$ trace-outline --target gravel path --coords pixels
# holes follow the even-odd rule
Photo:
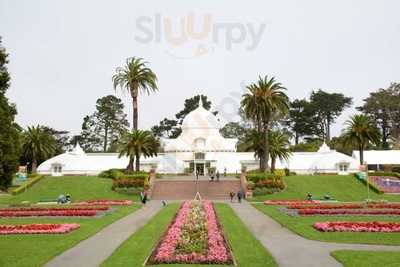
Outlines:
[[[293,233],[289,230],[279,224],[273,219],[259,211],[246,201],[242,203],[230,203],[230,205],[245,224],[254,235],[274,257],[280,267],[337,267],[342,265],[330,256],[330,252],[341,249],[356,250],[383,251],[400,251],[400,246],[369,245],[355,244],[344,244],[324,242],[310,240]]]

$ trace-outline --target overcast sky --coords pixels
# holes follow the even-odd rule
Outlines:
[[[124,64],[126,58],[133,56],[145,58],[158,77],[159,92],[148,96],[143,94],[140,98],[139,128],[149,128],[165,117],[171,117],[182,108],[184,99],[200,93],[207,95],[215,106],[228,121],[237,119],[233,114],[236,110],[245,85],[255,81],[259,75],[272,75],[285,86],[291,99],[308,97],[312,89],[320,88],[332,92],[340,92],[353,97],[356,105],[360,105],[368,93],[400,79],[400,15],[400,1],[347,1],[235,1],[114,1],[38,1],[0,0],[0,35],[9,54],[12,83],[8,95],[18,108],[18,122],[23,126],[38,124],[48,125],[57,129],[79,133],[83,117],[93,112],[97,98],[114,93],[111,79],[116,67]],[[354,113],[354,109],[348,109],[333,127],[333,135],[338,134],[348,116]],[[117,92],[124,100],[128,116],[131,121],[131,107],[129,94]]]

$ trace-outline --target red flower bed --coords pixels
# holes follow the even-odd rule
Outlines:
[[[400,223],[392,222],[354,222],[339,221],[335,222],[318,222],[313,225],[314,228],[320,231],[325,232],[400,232]]]
[[[105,211],[109,209],[111,207],[102,205],[101,206],[87,205],[85,206],[61,206],[53,207],[55,206],[50,207],[40,206],[28,207],[24,207],[4,208],[0,209],[0,212],[4,212],[9,211],[9,212],[18,211],[49,211],[47,210],[56,211],[77,210],[88,210]]]
[[[133,201],[129,200],[87,200],[89,201],[85,201],[81,202],[75,204],[78,205],[101,205],[116,206],[120,205],[123,206],[132,205],[133,203]]]
[[[299,215],[307,216],[312,215],[383,215],[400,216],[400,210],[392,209],[301,209],[297,211]]]
[[[316,203],[315,201],[311,200],[268,200],[263,203],[266,205],[286,205],[284,206],[291,205],[296,205],[311,204]]]
[[[394,203],[371,204],[366,205],[360,204],[321,204],[315,203],[317,204],[309,205],[290,205],[286,208],[291,209],[299,209],[297,210],[304,209],[363,209],[367,208],[374,209],[400,209],[400,204]]]
[[[71,231],[79,228],[81,226],[78,224],[29,224],[25,225],[0,225],[0,235],[19,234],[60,234],[67,233]]]
[[[93,216],[97,215],[98,210],[75,210],[71,209],[63,210],[52,210],[48,209],[50,210],[45,210],[23,211],[25,210],[17,211],[0,211],[0,217],[22,217],[41,216]]]

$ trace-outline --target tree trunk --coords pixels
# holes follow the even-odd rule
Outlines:
[[[138,172],[140,171],[140,155],[137,154],[135,159],[135,163],[136,167],[135,166],[135,171]]]
[[[108,128],[106,125],[105,129],[104,144],[104,146],[103,151],[106,152],[107,152],[108,138]]]
[[[138,130],[138,84],[136,83],[134,83],[131,89],[132,102],[133,110],[133,130]]]
[[[330,140],[330,121],[331,120],[327,119],[326,124],[326,142],[329,142]]]
[[[299,141],[299,136],[298,132],[295,132],[295,145],[298,145]]]
[[[275,157],[271,157],[271,173],[273,173],[275,171],[276,159]]]
[[[129,162],[129,163],[127,167],[127,172],[130,173],[134,171],[134,158],[131,156],[130,155]]]
[[[360,163],[360,165],[362,165],[364,164],[364,156],[363,158],[364,155],[363,154],[364,150],[363,152],[363,148],[361,145],[359,148]]]
[[[263,139],[264,146],[263,161],[263,165],[260,171],[264,172],[268,172],[269,170],[269,166],[268,162],[269,158],[269,142],[268,138],[269,128],[269,122],[265,122],[264,125],[263,131],[263,135],[264,141]]]
[[[36,173],[37,171],[37,162],[36,158],[33,158],[32,161],[32,173]]]

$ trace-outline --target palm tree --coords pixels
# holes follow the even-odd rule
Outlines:
[[[251,129],[246,135],[244,139],[243,146],[243,150],[246,151],[254,151],[254,156],[257,158],[261,158],[264,152],[263,138],[262,133],[256,130],[257,129]]]
[[[30,159],[31,161],[32,173],[36,173],[37,169],[37,165],[39,160],[45,160],[53,155],[56,149],[56,142],[53,136],[42,126],[36,125],[38,126],[30,126],[27,130],[23,132],[23,151],[25,158]]]
[[[359,115],[355,115],[350,118],[350,120],[346,121],[347,128],[345,129],[343,137],[343,141],[344,145],[353,145],[359,148],[360,164],[364,164],[364,160],[363,153],[364,151],[370,143],[377,145],[380,140],[380,133],[378,129],[368,116],[361,114]]]
[[[134,130],[133,131],[124,135],[120,142],[119,151],[119,157],[125,156],[129,157],[129,163],[127,167],[127,172],[133,172],[134,168],[133,164],[135,159],[135,171],[140,171],[140,156],[148,157],[157,156],[157,152],[160,145],[159,141],[155,138],[150,131]]]
[[[133,130],[138,130],[138,99],[139,91],[145,92],[148,94],[158,90],[157,84],[157,78],[154,72],[150,68],[146,67],[147,62],[146,62],[141,58],[137,58],[133,57],[127,59],[124,67],[117,67],[116,72],[112,77],[114,89],[120,86],[121,90],[127,90],[131,95],[132,99],[133,111]]]
[[[263,133],[263,144],[265,148],[263,153],[260,158],[260,171],[268,171],[269,147],[268,133],[272,122],[278,117],[287,113],[289,109],[289,99],[284,90],[287,90],[280,83],[276,81],[274,77],[268,79],[268,75],[263,78],[260,75],[258,82],[250,85],[246,88],[250,91],[242,96],[241,106],[244,110],[246,117],[254,121],[258,130]]]
[[[289,138],[286,134],[278,131],[270,131],[269,134],[269,145],[271,161],[271,172],[274,173],[276,164],[276,160],[278,157],[281,161],[284,160],[288,161],[290,157],[291,153],[289,146],[290,145]]]

